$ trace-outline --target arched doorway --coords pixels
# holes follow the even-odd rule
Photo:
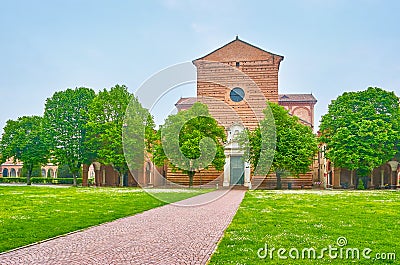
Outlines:
[[[9,173],[7,168],[4,168],[2,174],[3,177],[8,177],[8,173]]]
[[[46,170],[44,169],[41,170],[41,175],[42,177],[46,177]]]
[[[16,170],[13,168],[11,168],[10,173],[10,177],[16,177]]]
[[[244,161],[242,156],[231,156],[230,159],[230,185],[243,185],[244,183]]]

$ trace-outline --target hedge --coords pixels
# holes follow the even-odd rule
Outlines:
[[[73,184],[73,178],[55,178],[35,177],[31,177],[31,183],[40,184]],[[26,183],[27,179],[26,177],[1,177],[0,179],[0,183]],[[80,185],[82,184],[82,178],[77,178],[77,184]],[[88,179],[89,186],[90,185],[94,184],[94,179]]]
[[[1,177],[0,179],[0,183],[26,183],[26,179],[28,178],[25,177]]]

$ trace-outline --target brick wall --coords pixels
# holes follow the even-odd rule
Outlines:
[[[284,59],[282,56],[267,52],[243,41],[237,39],[205,56],[196,60],[193,62],[197,68],[197,94],[199,101],[207,104],[213,117],[217,119],[220,124],[227,128],[240,119],[246,127],[252,129],[256,127],[259,120],[264,117],[262,111],[266,105],[266,99],[274,102],[278,102],[278,74],[280,62]],[[245,100],[239,102],[235,102],[230,99],[230,92],[234,87],[239,87],[243,89],[245,93]],[[223,102],[223,104],[210,102],[211,97]],[[229,115],[227,115],[226,107],[230,108]]]

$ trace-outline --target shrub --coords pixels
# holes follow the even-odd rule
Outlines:
[[[72,185],[73,183],[73,178],[56,178],[36,177],[31,177],[31,183],[38,184],[68,184]],[[0,177],[0,183],[26,183],[26,177]],[[94,183],[94,179],[88,179],[88,183],[89,185],[93,185]],[[82,184],[82,178],[77,178],[77,184],[80,185]]]
[[[71,184],[72,186],[73,182],[73,178],[51,178],[52,182],[50,183],[57,184]],[[77,178],[77,185],[81,185],[82,183],[82,178]]]
[[[52,183],[51,180],[52,180],[51,178],[39,177],[32,177],[31,179],[31,183],[39,184],[43,184]]]
[[[0,179],[0,183],[26,183],[26,177],[1,177]]]
[[[365,187],[363,182],[361,178],[360,177],[357,188],[359,190],[365,190]]]

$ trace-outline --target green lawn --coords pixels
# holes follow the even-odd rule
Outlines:
[[[400,264],[400,192],[384,191],[285,191],[248,191],[233,221],[226,231],[224,236],[209,264]],[[316,259],[308,259],[308,251],[304,252],[304,258],[302,258],[302,252],[304,248],[314,248],[316,252]],[[374,258],[376,254],[383,258],[388,253],[396,253],[396,260],[378,260]],[[340,237],[347,238],[347,244],[338,246],[336,241]],[[281,254],[286,260],[280,259],[277,252],[279,248],[284,248],[287,252]],[[352,259],[353,253],[356,258],[357,250],[348,250],[351,248],[358,248],[360,259]],[[323,248],[329,248],[330,244],[332,248],[331,259],[328,250],[322,252]],[[365,255],[371,259],[363,258],[362,251],[367,248],[371,249],[370,253],[367,249]],[[267,254],[265,258],[265,244],[269,245]],[[271,248],[276,248],[273,252],[271,257]],[[298,260],[296,251],[300,251]],[[342,250],[342,258],[339,257]],[[334,258],[337,252],[338,257]]]
[[[30,186],[0,186],[0,252],[1,252],[80,229],[110,221],[123,217],[132,215],[163,205],[167,202],[174,202],[203,193],[210,190],[182,190],[175,192],[168,190],[158,192],[156,196],[164,201],[158,200],[140,189],[136,188],[59,188]]]

